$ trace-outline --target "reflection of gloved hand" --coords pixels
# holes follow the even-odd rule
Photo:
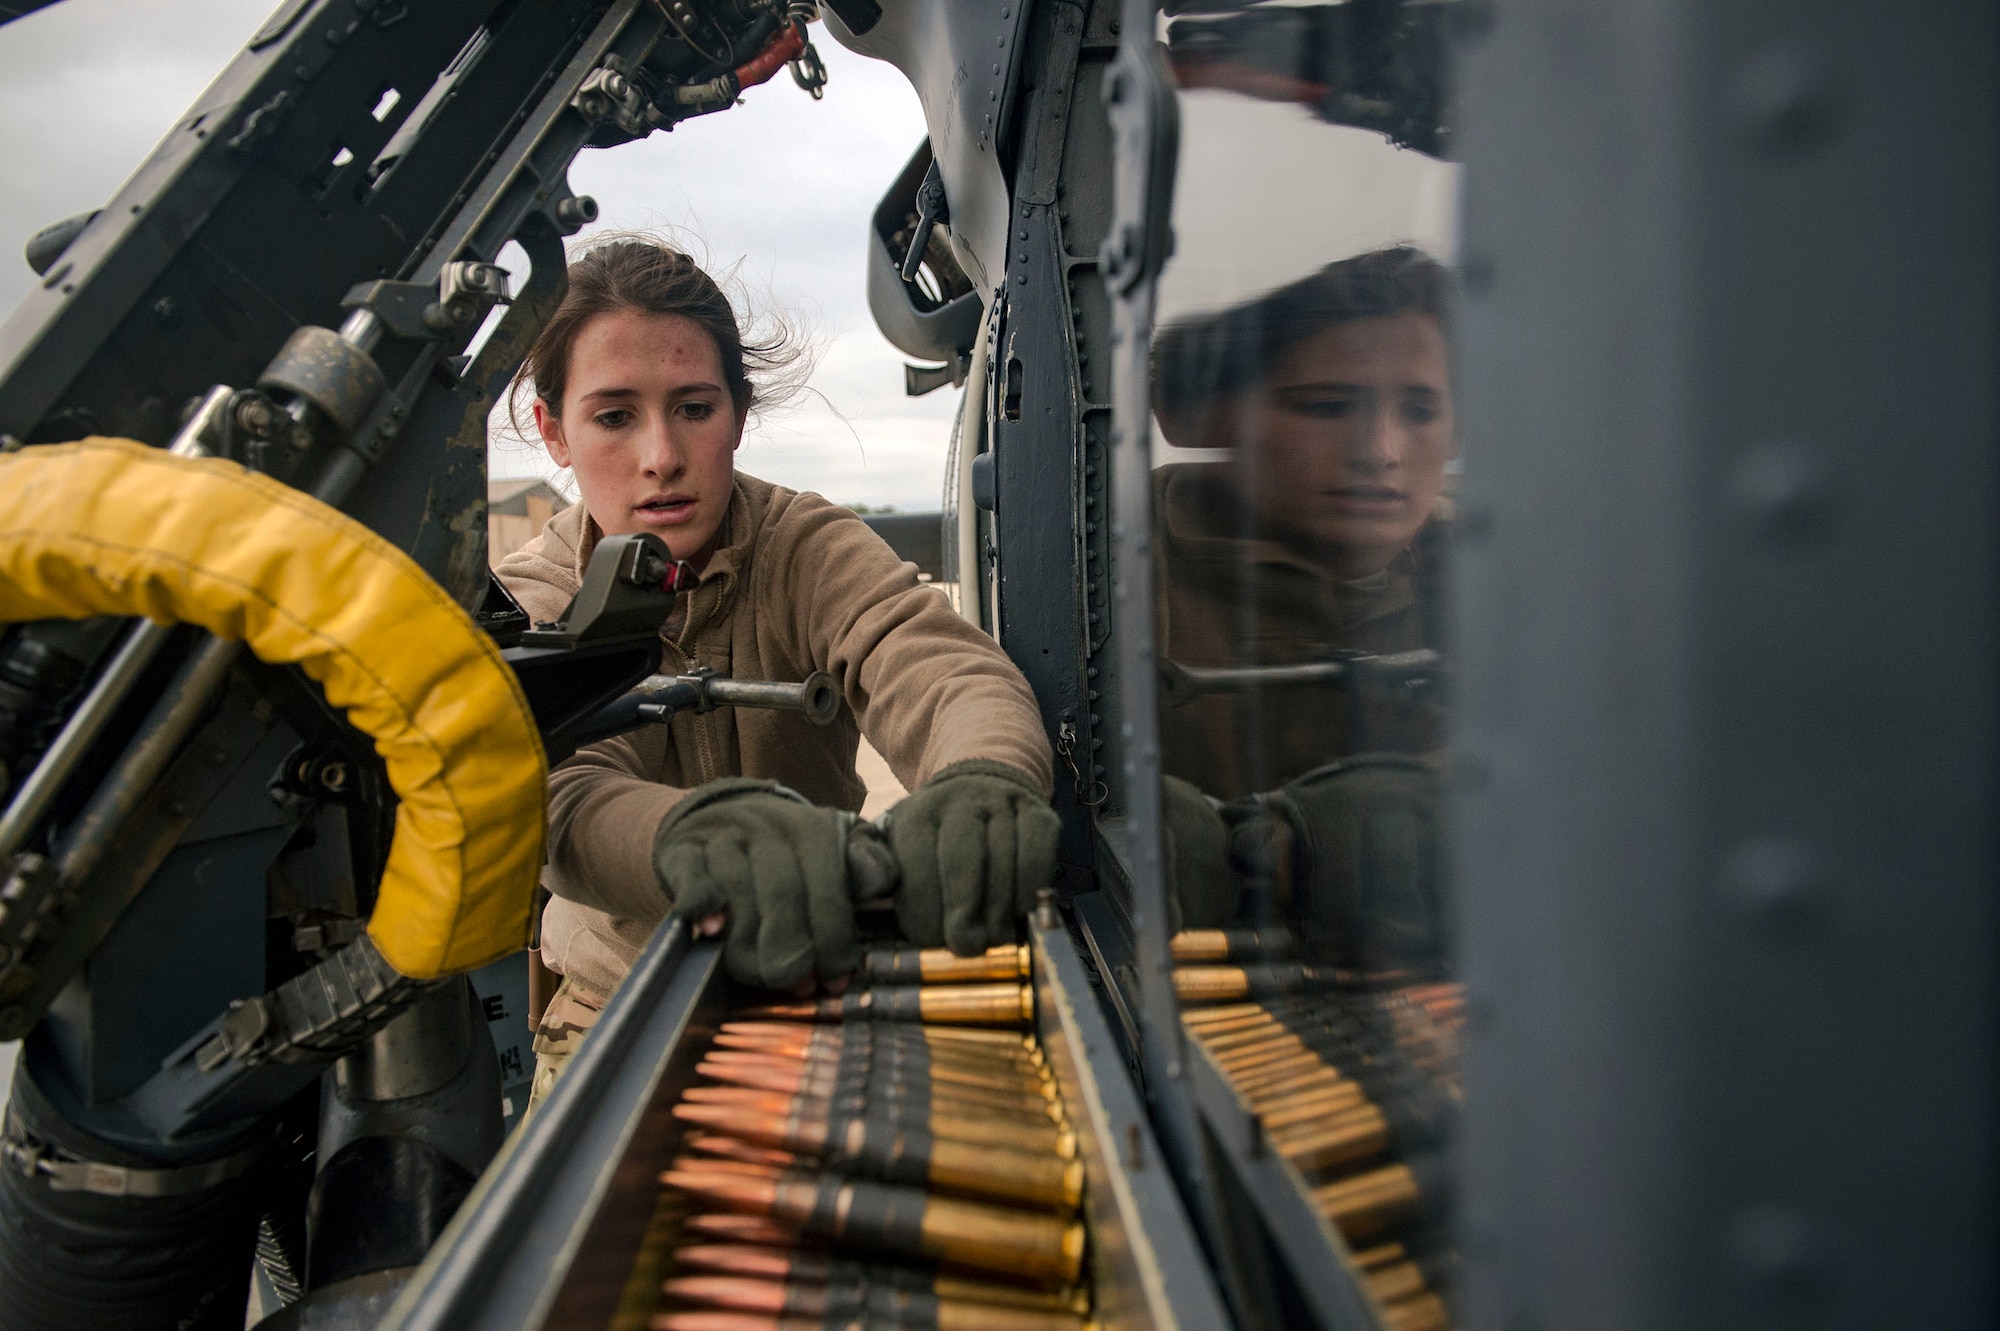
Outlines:
[[[901,933],[918,946],[946,946],[959,955],[972,955],[1016,937],[1016,919],[1030,908],[1036,891],[1050,884],[1061,823],[1033,778],[1006,764],[977,758],[946,767],[896,805],[884,819],[884,830],[900,864],[901,882],[894,899]]]
[[[1171,929],[1219,927],[1236,917],[1240,887],[1229,863],[1228,832],[1221,806],[1190,782],[1171,776],[1162,776],[1161,805],[1166,875],[1170,890]]]
[[[1279,844],[1268,849],[1257,844],[1264,833],[1254,818],[1238,818],[1230,844],[1235,859],[1280,867],[1289,859],[1291,890],[1290,914],[1310,933],[1335,949],[1338,963],[1372,971],[1432,963],[1444,957],[1446,929],[1439,776],[1433,765],[1398,754],[1365,754],[1316,768],[1257,800],[1284,826],[1270,829],[1279,843],[1289,839],[1289,853]]]
[[[817,807],[776,782],[726,777],[706,783],[688,794],[664,819],[654,838],[655,874],[682,916],[691,921],[726,909],[729,918],[724,957],[729,974],[743,983],[787,989],[812,976],[827,979],[849,974],[858,962],[853,904],[849,897],[847,839],[855,817],[842,811]]]

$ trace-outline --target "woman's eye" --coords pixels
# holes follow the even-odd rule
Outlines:
[[[691,401],[683,404],[682,409],[687,418],[694,421],[702,421],[711,417],[715,411],[714,405],[710,403],[697,401]]]
[[[629,423],[632,417],[632,413],[625,409],[614,409],[598,413],[593,418],[594,423],[605,429],[618,429]]]
[[[1356,396],[1343,395],[1316,395],[1293,397],[1284,404],[1295,413],[1312,419],[1340,419],[1351,415],[1360,408]]]
[[[1440,414],[1439,404],[1432,395],[1426,392],[1407,396],[1403,402],[1402,413],[1406,422],[1415,425],[1428,425],[1437,420]]]

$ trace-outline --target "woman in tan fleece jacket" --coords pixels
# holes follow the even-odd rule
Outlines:
[[[864,733],[912,793],[890,814],[885,842],[901,872],[894,900],[900,928],[913,942],[971,952],[1012,937],[1015,918],[1051,874],[1056,836],[1050,749],[1028,684],[993,640],[966,623],[856,516],[824,500],[734,472],[733,459],[769,348],[745,347],[727,297],[684,255],[645,240],[600,244],[570,263],[568,293],[523,367],[533,386],[535,423],[555,463],[573,470],[582,501],[552,518],[539,538],[500,563],[497,574],[535,620],[556,619],[577,588],[595,542],[604,535],[651,530],[700,575],[663,626],[666,672],[705,666],[733,676],[796,681],[819,669],[836,678],[847,705],[834,725],[816,728],[794,714],[749,708],[688,715],[586,748],[552,772],[542,960],[564,979],[537,1035],[538,1099],[669,909],[726,929],[725,964],[749,983],[795,988],[844,975],[855,963],[853,908],[846,882],[847,846],[865,792],[854,763]]]

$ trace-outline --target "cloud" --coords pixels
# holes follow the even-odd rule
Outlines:
[[[831,78],[822,101],[815,103],[784,74],[744,94],[741,106],[616,149],[584,152],[571,169],[572,187],[597,199],[603,212],[595,230],[664,229],[720,269],[732,267],[753,308],[776,308],[821,344],[813,398],[755,425],[738,458],[745,470],[846,502],[935,509],[957,392],[947,389],[918,400],[902,395],[902,356],[877,334],[866,308],[863,265],[866,222],[881,194],[925,133],[919,103],[899,71],[855,55],[814,30]],[[128,0],[68,0],[1,27],[0,31],[0,309],[11,309],[34,281],[18,247],[43,225],[104,204],[268,15],[274,0],[175,0],[170,4],[135,4]],[[497,437],[490,459],[495,475],[537,474],[545,465],[532,448]]]

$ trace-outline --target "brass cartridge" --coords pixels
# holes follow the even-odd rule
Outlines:
[[[1414,1174],[1406,1164],[1393,1164],[1312,1189],[1313,1201],[1322,1214],[1351,1240],[1370,1236],[1411,1215],[1420,1201],[1420,1193]]]
[[[1043,1289],[967,1278],[919,1268],[833,1258],[823,1253],[793,1251],[734,1244],[691,1244],[674,1251],[673,1264],[682,1271],[702,1271],[812,1284],[854,1283],[901,1288],[967,1303],[1077,1314],[1089,1312],[1087,1292],[1078,1287]]]
[[[1025,984],[1004,983],[880,987],[814,1002],[769,1005],[751,1010],[745,1015],[755,1018],[832,1022],[855,1020],[919,1022],[949,1025],[1028,1027],[1033,1017],[1033,989]]]
[[[1178,965],[1173,973],[1176,997],[1183,1003],[1226,1002],[1245,998],[1285,994],[1334,986],[1340,978],[1332,968],[1290,963],[1242,966],[1210,965]]]
[[[842,1325],[851,1317],[881,1318],[898,1327],[934,1328],[938,1331],[1079,1331],[1080,1319],[1073,1313],[968,1303],[890,1284],[796,1282],[727,1275],[693,1275],[664,1281],[663,1292],[681,1302],[729,1309],[817,1319],[815,1325]]]
[[[1075,1130],[1055,1124],[1045,1115],[1030,1116],[988,1112],[984,1107],[929,1100],[902,1100],[846,1095],[831,1099],[725,1086],[693,1086],[682,1096],[682,1103],[722,1107],[732,1111],[809,1119],[869,1114],[929,1130],[936,1136],[970,1144],[1026,1150],[1068,1160],[1077,1157],[1078,1144]]]
[[[683,1102],[672,1110],[677,1118],[766,1147],[816,1157],[829,1167],[893,1183],[925,1185],[960,1194],[1074,1211],[1081,1198],[1083,1163],[1025,1149],[976,1145],[935,1136],[923,1128],[902,1125],[877,1117],[848,1116],[835,1121],[823,1117],[779,1116]]]
[[[961,957],[944,948],[895,948],[870,951],[863,956],[859,976],[870,985],[905,985],[1020,980],[1030,976],[1030,954],[1027,945],[1000,945],[972,957]]]
[[[1266,929],[1237,928],[1185,930],[1173,936],[1170,943],[1172,959],[1178,963],[1217,963],[1235,960],[1282,957],[1295,951],[1296,943],[1290,931],[1282,928]]]
[[[1081,1222],[1052,1215],[951,1198],[935,1198],[918,1189],[791,1171],[773,1179],[753,1178],[701,1169],[670,1169],[663,1181],[687,1193],[750,1214],[768,1216],[830,1239],[852,1241],[887,1252],[928,1258],[995,1273],[1056,1284],[1073,1284],[1080,1272],[1086,1236]]]

